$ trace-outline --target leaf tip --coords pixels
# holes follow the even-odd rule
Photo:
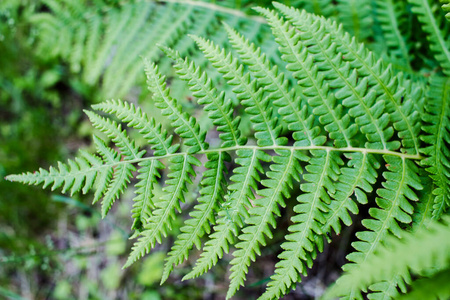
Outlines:
[[[171,272],[165,268],[165,269],[161,278],[160,285],[163,285],[167,280]]]
[[[124,264],[122,268],[123,270],[126,269],[132,265],[135,261],[135,259],[133,259],[131,255],[130,255],[127,260],[125,264]]]

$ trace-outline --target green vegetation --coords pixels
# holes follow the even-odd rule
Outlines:
[[[64,298],[76,291],[93,298],[200,298],[202,293],[218,293],[228,298],[258,296],[262,299],[277,299],[300,287],[302,295],[349,299],[417,299],[426,295],[430,299],[449,298],[450,246],[449,242],[450,112],[450,24],[445,17],[449,1],[421,0],[390,1],[320,0],[270,4],[265,1],[110,1],[44,0],[28,6],[10,1],[0,6],[7,21],[3,26],[6,70],[0,82],[10,92],[0,100],[14,115],[2,129],[10,138],[0,152],[1,157],[30,156],[29,149],[39,140],[46,155],[22,159],[17,166],[4,165],[4,174],[18,173],[18,167],[37,171],[5,176],[9,180],[61,191],[70,197],[53,196],[53,201],[72,206],[77,235],[103,233],[99,243],[85,247],[55,247],[50,240],[44,247],[37,232],[5,234],[5,241],[13,240],[17,247],[5,246],[5,270],[23,260],[53,271],[74,262],[76,275],[86,273],[75,290],[67,277],[56,281],[49,291],[55,298]],[[343,263],[341,278],[323,277],[320,295],[304,292],[307,282],[321,267],[337,273]],[[68,214],[63,208],[42,215],[42,207],[50,206],[42,193],[43,204],[34,203],[30,213],[60,221]],[[96,278],[87,262],[96,260],[99,246],[106,255],[106,264]],[[1,209],[14,217],[21,209],[14,195]],[[48,168],[36,168],[52,159],[70,155],[76,157]],[[229,285],[211,290],[210,280],[221,282],[228,271]],[[262,261],[270,265],[270,278],[257,275]],[[25,236],[44,249],[45,256],[35,255]],[[31,71],[17,63],[18,52],[23,52]],[[35,125],[23,121],[28,112],[32,121],[43,117],[46,123]],[[205,291],[195,287],[196,278],[202,275]],[[77,154],[63,146],[75,139]],[[4,181],[0,183],[15,194],[20,189]],[[101,204],[97,210],[84,204],[90,199]],[[27,229],[16,216],[12,228]],[[250,278],[255,283],[243,292],[239,291]],[[20,292],[9,287],[0,293],[8,295]],[[86,146],[86,136],[92,134],[93,146]],[[125,240],[129,235],[134,244],[130,251]],[[94,277],[102,282],[98,289],[91,283]],[[87,119],[79,113],[90,103],[93,110],[84,110]],[[27,92],[39,105],[28,102]],[[337,263],[326,255],[335,252]],[[177,293],[183,278],[183,293]]]

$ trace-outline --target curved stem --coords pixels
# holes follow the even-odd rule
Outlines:
[[[250,16],[241,11],[234,9],[232,9],[217,5],[212,3],[208,3],[199,1],[183,0],[156,0],[156,2],[173,3],[181,4],[184,5],[188,5],[205,8],[209,10],[216,11],[228,14],[234,15],[238,17],[249,19],[250,19],[259,23],[267,23],[265,19],[261,17],[255,16]]]

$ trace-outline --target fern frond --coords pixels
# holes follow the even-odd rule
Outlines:
[[[252,207],[251,201],[255,199],[252,189],[258,192],[258,184],[261,180],[259,175],[264,173],[261,161],[267,162],[271,161],[271,157],[263,151],[257,150],[252,150],[242,149],[237,151],[237,157],[235,161],[240,166],[234,169],[234,174],[229,178],[233,183],[228,187],[229,193],[226,197],[226,202],[222,204],[222,208],[219,213],[219,218],[212,234],[210,236],[204,247],[201,255],[192,271],[183,278],[183,280],[197,277],[209,270],[222,257],[224,252],[228,253],[230,244],[234,244],[235,238],[244,224],[244,220],[248,217],[248,209]]]
[[[177,44],[176,47],[177,50],[183,57],[191,53],[195,53],[195,42],[191,39],[189,35],[194,35],[201,36],[207,33],[211,34],[211,39],[213,34],[219,34],[220,30],[215,32],[212,30],[220,26],[216,15],[207,10],[201,9],[196,9],[192,18],[195,22],[192,28],[189,29],[189,34],[182,37]],[[202,59],[199,63],[200,67],[204,65],[200,64],[204,61]]]
[[[133,200],[133,208],[131,211],[134,221],[131,229],[141,230],[143,225],[147,223],[152,214],[151,212],[155,207],[153,199],[154,196],[153,191],[153,186],[157,184],[157,180],[161,177],[159,171],[166,167],[158,160],[154,159],[140,162],[138,172],[140,173],[136,177],[140,181],[134,186],[138,189],[135,192],[136,196]]]
[[[74,34],[74,39],[73,43],[74,45],[69,58],[70,66],[71,70],[73,73],[77,73],[81,71],[82,67],[83,53],[85,43],[88,35],[88,31],[87,27],[83,26]]]
[[[99,27],[94,29],[104,33],[103,39],[98,36],[100,42],[96,41],[95,49],[90,48],[94,51],[87,56],[90,58],[89,67],[85,69],[84,79],[88,84],[93,85],[98,81],[108,58],[112,47],[122,31],[123,31],[131,17],[132,11],[132,5],[126,5],[120,10],[113,9],[108,15],[109,23],[108,21],[109,26],[105,26],[101,23],[103,19],[96,17],[100,20],[95,21],[93,25]],[[100,32],[95,32],[96,36]]]
[[[218,130],[224,132],[218,136],[223,140],[222,147],[228,147],[246,144],[246,138],[243,137],[239,129],[240,119],[239,115],[233,119],[233,105],[230,99],[225,99],[225,92],[218,93],[217,89],[214,87],[211,79],[197,67],[195,63],[187,58],[183,59],[178,52],[168,48],[162,48],[167,55],[175,61],[175,68],[180,78],[188,82],[188,84],[194,96],[198,98],[198,103],[205,106],[204,110],[208,112],[208,117],[213,120],[213,124],[216,125]]]
[[[348,255],[347,259],[352,262],[343,267],[345,272],[350,272],[357,264],[361,264],[375,251],[379,248],[389,232],[398,237],[402,237],[403,231],[397,222],[407,224],[412,221],[413,206],[408,202],[418,200],[414,190],[418,190],[422,189],[417,173],[417,167],[411,162],[403,159],[390,156],[383,156],[386,162],[387,171],[382,174],[386,181],[382,183],[383,187],[376,192],[379,197],[375,200],[380,208],[370,208],[369,213],[374,219],[367,219],[363,221],[363,225],[371,231],[358,232],[357,237],[361,240],[352,244],[356,251]],[[345,299],[361,298],[359,289],[355,288],[344,292],[341,296],[345,295]]]
[[[154,105],[171,128],[166,129],[137,106],[122,100],[111,100],[92,106],[97,112],[86,112],[93,125],[112,141],[107,142],[94,135],[95,155],[81,151],[77,158],[39,172],[7,176],[8,180],[59,188],[70,193],[95,191],[93,202],[101,201],[103,217],[129,185],[135,188],[132,213],[135,242],[125,268],[145,255],[171,231],[178,213],[189,213],[165,260],[162,282],[167,280],[174,268],[192,256],[193,248],[202,249],[194,268],[183,279],[201,276],[234,247],[230,268],[230,285],[226,298],[232,297],[244,283],[251,265],[272,237],[274,228],[286,229],[273,276],[261,299],[280,298],[293,289],[321,251],[330,232],[345,232],[341,227],[352,225],[352,214],[358,214],[361,205],[369,204],[369,218],[361,222],[366,229],[355,234],[358,239],[344,269],[348,273],[336,285],[336,294],[348,299],[384,299],[393,298],[407,292],[417,275],[444,280],[450,259],[434,248],[435,258],[416,263],[411,273],[406,259],[414,250],[402,257],[405,266],[387,266],[379,260],[388,252],[388,259],[397,261],[396,250],[406,251],[405,242],[417,247],[420,243],[435,241],[424,233],[418,233],[418,241],[405,232],[425,232],[421,228],[435,224],[432,219],[447,218],[450,171],[448,100],[450,80],[439,77],[434,59],[425,62],[428,44],[404,33],[405,17],[414,29],[419,25],[404,1],[350,0],[293,0],[304,8],[344,20],[344,26],[325,18],[279,4],[273,4],[281,14],[269,9],[257,8],[270,25],[261,24],[262,17],[246,17],[245,13],[202,1],[121,1],[108,4],[102,0],[90,1],[88,13],[77,0],[45,0],[47,10],[61,13],[58,17],[40,13],[43,29],[57,37],[54,26],[65,26],[62,44],[46,49],[53,58],[62,56],[73,72],[82,72],[83,79],[74,80],[84,91],[85,85],[114,86],[107,92],[124,93],[132,85],[143,66],[135,64],[143,53],[145,73]],[[350,27],[364,40],[363,25],[371,20],[376,15],[388,45],[382,50],[389,50],[415,73],[403,75],[343,30]],[[428,12],[415,12],[426,24],[425,29],[439,61],[439,38],[448,28],[433,16],[436,5]],[[183,110],[191,103],[180,106],[190,90],[205,113],[200,121]],[[294,196],[298,201],[285,211],[292,215],[287,226],[279,226],[277,218]],[[360,283],[347,279],[359,272],[370,274]],[[429,0],[409,0],[416,8],[430,6]],[[213,140],[211,148],[200,125],[205,123]],[[172,48],[161,47],[174,62],[160,56],[158,42]],[[128,136],[125,126],[133,133],[138,133],[139,144]],[[422,95],[429,75],[431,79],[426,97]],[[369,2],[374,5],[375,15],[368,12]],[[222,145],[215,145],[216,129]],[[389,238],[390,234],[404,239],[400,242]],[[368,46],[379,47],[370,39],[366,39]],[[229,24],[219,31],[220,20]],[[234,1],[228,0],[222,3],[230,8]],[[246,9],[251,0],[240,2]],[[374,267],[384,269],[370,275]],[[195,45],[204,53],[200,57]],[[236,52],[229,51],[228,42]],[[425,255],[425,249],[415,253]]]
[[[405,66],[407,70],[412,71],[411,62],[413,58],[411,54],[411,48],[414,46],[410,44],[410,37],[411,33],[404,29],[404,25],[407,21],[408,15],[407,9],[404,1],[385,0],[376,0],[376,18],[380,25],[384,37],[384,41],[388,48],[390,56],[394,58],[396,63],[399,63]]]
[[[114,114],[123,122],[128,123],[128,126],[138,129],[140,133],[152,147],[154,151],[153,156],[162,156],[175,153],[178,149],[178,145],[172,145],[173,135],[167,136],[167,131],[162,129],[161,124],[156,124],[154,118],[149,118],[139,107],[137,108],[131,103],[119,100],[112,100],[91,106],[94,109],[104,111],[104,112]]]
[[[132,176],[132,172],[136,171],[136,169],[133,165],[129,163],[123,164],[118,164],[113,174],[112,179],[109,184],[107,189],[103,197],[102,204],[102,218],[104,218],[107,214],[111,208],[114,202],[118,199],[120,195],[126,188],[130,182]]]
[[[175,210],[181,212],[180,201],[184,203],[184,194],[187,190],[186,184],[192,184],[191,177],[195,176],[193,165],[202,165],[196,158],[188,154],[171,156],[169,169],[171,170],[166,181],[166,185],[163,189],[164,194],[159,201],[155,202],[156,209],[154,211],[152,216],[148,219],[148,223],[144,224],[144,230],[139,234],[141,235],[133,247],[130,255],[124,266],[126,268],[150,251],[154,246],[156,242],[161,243],[162,236],[166,236],[167,232],[172,226],[171,222],[175,219]]]
[[[351,72],[348,66],[337,66],[333,68],[338,74],[332,83],[333,87],[337,87],[337,81],[341,80],[341,89],[334,95],[339,99],[344,98],[343,104],[350,108],[349,113],[360,127],[362,132],[366,134],[368,140],[366,147],[373,147],[383,149],[396,149],[398,142],[388,142],[393,134],[393,128],[387,127],[389,119],[388,115],[384,113],[384,106],[383,102],[375,103],[375,93],[367,89],[368,82],[364,80],[359,80],[355,71]],[[302,38],[290,24],[277,17],[275,13],[267,10],[261,10],[269,19],[269,23],[272,27],[275,36],[284,40],[282,53],[286,55],[283,58],[289,63],[287,68],[295,72],[293,75],[299,80],[299,85],[304,84],[305,87],[314,86],[317,90],[311,93],[314,95],[318,94],[319,86],[323,90],[322,103],[315,103],[319,110],[323,108],[323,102],[328,101],[326,96],[329,92],[328,85],[323,82],[326,78],[327,74],[322,74],[314,61],[313,56],[308,54],[307,47],[301,41]],[[304,10],[300,16],[297,11],[290,10],[286,7],[278,4],[274,5],[281,10],[286,10],[286,15],[297,23],[293,24],[302,32],[306,32],[306,38],[315,39],[315,34],[319,34],[323,36],[325,32],[317,32],[320,28],[321,24],[317,22],[315,24],[316,30],[301,28],[299,24],[299,20],[307,18],[308,14]],[[331,42],[328,38],[328,45],[325,47],[319,44],[317,52],[323,52],[325,56],[324,60],[328,63],[336,64],[336,56],[339,62],[340,54],[331,46]],[[334,110],[335,100],[331,97],[330,110]],[[338,107],[334,118],[340,118],[339,114],[342,109]],[[309,71],[311,75],[306,78],[304,69]],[[297,13],[296,17],[292,17],[292,13]],[[348,116],[345,121],[348,125],[349,121]],[[355,134],[353,127],[353,131],[348,134]],[[326,54],[326,49],[330,52]],[[316,40],[311,43],[315,44]]]
[[[96,59],[96,51],[98,50],[102,35],[102,19],[93,17],[86,20],[86,25],[88,28],[89,35],[86,39],[86,44],[84,49],[83,64],[87,66],[93,66]],[[94,84],[95,80],[96,79],[94,75],[91,75],[90,68],[85,68],[81,76],[83,81],[89,84]]]
[[[138,159],[142,157],[145,153],[144,149],[141,151],[135,146],[134,141],[131,141],[128,137],[125,130],[122,131],[121,126],[114,121],[100,116],[90,111],[85,110],[86,115],[88,116],[94,127],[105,133],[106,135],[112,139],[112,140],[120,150],[124,157],[129,160]]]
[[[280,50],[282,54],[282,59],[288,64],[287,69],[294,72],[293,76],[298,79],[298,83],[303,89],[302,93],[307,97],[311,97],[311,105],[319,107],[330,112],[334,109],[334,99],[329,93],[329,88],[327,84],[323,85],[323,77],[317,72],[317,68],[313,67],[313,61],[311,57],[307,57],[307,51],[297,51],[301,45],[298,42],[298,37],[294,28],[291,28],[288,23],[284,22],[273,11],[261,8],[255,9],[267,17],[268,21],[272,28],[273,33],[277,41],[280,45]],[[354,134],[354,127],[350,129],[346,128],[348,125],[348,120],[344,120],[340,125],[345,133],[351,138]],[[312,115],[306,119],[305,129],[297,128],[303,130],[303,135],[308,135],[309,127],[312,120]],[[312,136],[315,137],[318,133],[318,128],[312,129]],[[338,130],[328,125],[327,130],[334,132]],[[320,144],[325,140],[323,136],[319,136]],[[305,144],[301,140],[295,144]],[[328,100],[330,96],[330,104],[325,104]],[[321,118],[324,123],[330,122]],[[306,113],[305,107],[301,113]],[[338,115],[334,114],[334,117],[338,118]],[[297,137],[294,133],[293,138]],[[327,114],[325,112],[321,114]],[[280,110],[282,116],[283,114]]]
[[[331,231],[331,227],[338,235],[341,231],[341,222],[348,226],[352,225],[352,220],[349,213],[358,214],[358,206],[352,197],[356,198],[356,201],[361,204],[368,204],[367,194],[372,192],[372,187],[375,183],[378,176],[377,171],[380,165],[374,156],[370,154],[358,153],[347,153],[345,155],[348,160],[347,166],[340,169],[341,173],[337,181],[336,188],[336,193],[330,195],[333,199],[328,207],[328,212],[323,215],[326,221],[323,226],[323,232],[327,233]]]
[[[367,296],[371,299],[396,299],[400,294],[400,292],[405,293],[407,290],[407,285],[411,284],[411,279],[408,273],[401,271],[396,273],[393,277],[386,279],[386,278],[369,286],[371,293]]]
[[[108,98],[114,96],[123,96],[127,95],[123,91],[131,87],[124,83],[131,81],[128,78],[132,77],[132,82],[136,82],[137,76],[142,74],[142,66],[139,56],[143,54],[145,47],[151,44],[155,35],[159,34],[159,29],[157,19],[161,20],[166,12],[170,11],[170,7],[156,9],[155,3],[147,2],[137,2],[132,5],[126,5],[121,8],[121,18],[127,18],[127,23],[120,34],[116,39],[121,41],[118,43],[114,52],[114,57],[103,76],[102,85],[109,88],[103,92],[104,97]],[[136,74],[129,72],[136,65],[140,66],[140,72]],[[128,74],[127,78],[122,78],[118,79],[118,74]],[[148,29],[152,26],[152,30]]]
[[[288,228],[289,234],[285,235],[285,240],[280,247],[284,250],[279,256],[280,261],[275,266],[275,273],[271,278],[266,291],[261,297],[261,299],[273,299],[285,294],[290,289],[292,285],[299,281],[301,274],[306,275],[306,268],[312,266],[312,261],[315,257],[316,247],[322,252],[323,244],[316,244],[316,237],[324,234],[322,226],[325,221],[322,215],[328,211],[327,207],[331,201],[329,194],[333,195],[336,191],[333,182],[337,180],[339,173],[339,168],[343,163],[339,156],[336,152],[328,151],[311,151],[312,157],[306,167],[307,174],[302,177],[307,182],[301,184],[300,187],[303,192],[297,199],[299,203],[293,209],[296,214],[291,219],[293,224]]]
[[[450,114],[450,79],[438,77],[431,77],[430,84],[427,94],[425,107],[426,112],[423,116],[424,123],[423,130],[425,133],[421,139],[428,145],[422,148],[422,153],[428,157],[421,161],[421,163],[431,175],[430,176],[436,188],[432,193],[435,197],[433,208],[433,218],[439,219],[443,213],[450,204],[450,184],[450,152],[448,146],[450,142],[450,124],[449,120]]]
[[[107,147],[104,141],[94,135],[94,142],[97,148],[105,163],[103,167],[107,167],[101,174],[99,180],[96,184],[97,190],[94,196],[94,203],[98,201],[103,195],[102,204],[102,217],[104,218],[114,203],[127,186],[133,173],[136,169],[132,164],[126,161],[135,159],[132,155],[127,156],[123,156],[113,149]],[[89,113],[93,121],[97,122],[97,126],[107,125],[102,130],[108,134],[116,133],[118,138],[112,140],[116,140],[116,144],[122,151],[126,151],[133,147],[132,153],[137,153],[138,149],[134,147],[134,144],[129,141],[124,130],[123,133],[114,121],[110,121],[100,117],[93,113]],[[144,155],[144,150],[139,153]],[[121,162],[122,157],[125,161]]]
[[[182,111],[181,107],[176,100],[170,97],[168,89],[166,88],[165,77],[160,74],[156,65],[145,59],[144,61],[149,88],[154,94],[155,105],[161,110],[163,115],[168,117],[171,121],[176,133],[185,140],[184,144],[189,147],[189,153],[193,153],[207,149],[208,145],[205,141],[206,132],[200,130],[200,128],[196,121],[193,117],[189,117],[187,113]]]
[[[76,26],[78,20],[83,18],[83,13],[76,9],[67,9],[68,1],[54,1],[46,0],[41,2],[52,11],[53,14],[48,12],[40,13],[31,16],[30,22],[35,25],[40,33],[40,36],[44,36],[45,38],[37,41],[37,53],[46,53],[45,59],[53,58],[61,54],[70,59],[73,53],[68,45],[77,44],[78,40],[83,37],[83,33],[81,33],[70,30],[70,26]],[[58,15],[58,18],[55,18],[54,14]]]
[[[433,192],[436,188],[431,179],[432,178],[426,177],[426,171],[423,171],[424,174],[420,174],[422,184],[424,188],[418,194],[419,200],[414,205],[414,213],[412,217],[413,219],[413,229],[421,228],[423,227],[427,227],[429,223],[433,220],[433,208],[435,197],[433,194]]]
[[[145,83],[140,57],[145,57],[158,63],[165,74],[164,65],[169,67],[170,63],[166,57],[161,57],[157,44],[162,44],[179,50],[182,56],[194,54],[194,43],[185,35],[188,33],[206,36],[220,45],[226,43],[225,33],[220,28],[220,20],[235,24],[241,31],[250,33],[259,39],[265,30],[261,18],[251,16],[238,10],[236,1],[229,9],[224,9],[222,0],[216,5],[209,0],[203,1],[131,1],[113,2],[105,0],[91,1],[41,1],[36,4],[38,11],[46,11],[31,15],[30,22],[36,32],[36,51],[40,58],[47,60],[57,58],[69,67],[84,92],[94,92],[97,99],[119,97],[125,99],[133,92],[132,88]],[[196,55],[200,59],[199,65],[203,66],[204,58]]]
[[[267,179],[261,182],[266,188],[262,190],[258,190],[258,195],[263,197],[254,201],[254,206],[249,211],[249,216],[246,220],[247,225],[239,236],[239,242],[235,245],[237,249],[233,254],[234,258],[231,262],[230,286],[227,295],[228,299],[233,296],[238,289],[243,285],[246,273],[251,262],[255,260],[256,255],[260,255],[260,245],[266,245],[266,237],[272,238],[272,235],[269,224],[275,229],[276,223],[274,215],[280,216],[278,205],[285,208],[285,203],[283,197],[288,197],[289,193],[289,188],[292,188],[292,180],[300,181],[299,175],[302,171],[299,161],[309,160],[302,153],[295,151],[280,150],[276,152],[279,156],[273,156],[273,163],[270,167],[271,170],[267,172]]]
[[[255,81],[251,81],[249,72],[244,75],[243,66],[239,64],[237,60],[233,58],[231,54],[227,54],[224,49],[220,50],[219,47],[210,42],[198,37],[192,36],[207,58],[211,61],[213,66],[217,68],[220,73],[224,74],[224,77],[230,85],[235,86],[233,90],[241,102],[246,108],[246,112],[253,116],[249,119],[254,125],[255,132],[255,137],[259,146],[285,145],[288,139],[279,137],[281,129],[281,127],[273,116],[272,110],[269,106],[269,98],[263,99],[263,90],[258,87]]]
[[[244,63],[248,66],[249,70],[256,78],[257,83],[269,94],[267,98],[272,100],[274,105],[279,108],[279,113],[288,125],[288,129],[294,131],[293,137],[297,142],[297,144],[308,145],[320,145],[324,143],[324,137],[319,135],[319,131],[317,127],[312,127],[311,118],[307,116],[308,112],[307,105],[302,107],[300,98],[297,94],[295,89],[289,87],[289,83],[286,81],[283,73],[279,73],[277,68],[272,68],[266,56],[261,51],[226,24],[225,24],[231,43],[240,55]]]
[[[194,207],[194,211],[190,213],[191,219],[186,220],[185,225],[180,229],[181,233],[177,238],[174,245],[168,255],[165,265],[161,281],[164,282],[168,277],[174,266],[178,265],[188,257],[188,251],[195,245],[198,249],[202,248],[200,239],[206,233],[210,232],[211,224],[215,224],[215,219],[214,215],[219,209],[226,190],[224,187],[226,183],[225,176],[226,171],[225,162],[230,160],[230,156],[225,152],[218,153],[209,153],[207,157],[209,161],[205,165],[207,170],[204,174],[201,183],[202,188],[200,191],[201,196],[198,200],[199,204]]]
[[[444,73],[448,76],[450,76],[450,39],[448,35],[448,31],[442,28],[445,21],[442,16],[439,10],[436,14],[436,9],[440,9],[435,5],[433,5],[434,1],[430,0],[407,0],[412,6],[412,10],[417,16],[422,25],[423,30],[427,33],[427,38],[430,44],[430,47],[436,59],[441,66]]]
[[[65,164],[58,162],[58,168],[50,167],[48,171],[42,168],[32,173],[30,172],[14,175],[10,175],[6,177],[7,180],[21,182],[30,185],[36,185],[43,184],[43,188],[46,188],[50,186],[52,191],[62,186],[62,192],[64,193],[70,190],[71,195],[82,190],[85,194],[92,188],[98,172],[100,172],[103,168],[102,161],[99,157],[80,150],[81,156],[74,160],[70,160]]]
[[[139,50],[141,50],[141,55],[137,51],[133,57],[128,53],[126,55],[135,59],[133,62],[130,62],[128,69],[123,71],[127,74],[125,81],[117,86],[121,89],[116,91],[118,95],[125,95],[135,83],[143,68],[139,62],[139,56],[145,57],[151,61],[155,61],[159,56],[159,52],[157,44],[164,44],[168,46],[171,46],[179,40],[186,32],[190,27],[192,23],[192,15],[194,10],[192,6],[184,7],[179,7],[176,5],[168,5],[170,13],[166,14],[161,18],[155,17],[153,23],[147,26],[147,31],[136,37],[137,41],[143,41]],[[155,33],[155,27],[160,29],[155,37],[151,38],[148,38],[149,34]],[[117,79],[117,74],[113,73],[110,76]],[[105,96],[112,96],[113,89],[111,92]],[[118,60],[118,64],[120,64],[120,60]]]
[[[357,40],[361,42],[366,40],[369,37],[373,35],[371,30],[373,22],[372,16],[372,9],[370,0],[338,0],[336,7],[338,14],[338,21],[343,24],[344,30],[355,36]]]
[[[432,299],[441,300],[450,298],[450,288],[448,287],[448,283],[450,280],[450,272],[448,269],[433,275],[434,276],[429,277],[420,279],[414,282],[411,286],[411,292],[405,295],[403,295],[397,298],[399,300],[404,300],[427,299]]]
[[[58,28],[61,28],[61,22],[53,17],[50,13],[42,13],[36,14],[30,17],[30,24],[39,24],[39,31],[41,35],[46,36],[53,39],[48,39],[44,42],[37,43],[36,48],[37,52],[47,53],[48,58],[53,58],[58,55],[58,53],[62,51],[60,48],[61,46],[57,44],[54,40],[58,35]],[[57,46],[54,47],[50,47],[53,43]]]
[[[106,166],[103,170],[100,170],[100,174],[97,176],[95,184],[96,190],[94,195],[93,204],[100,200],[101,198],[106,192],[108,188],[109,184],[114,172],[114,166],[118,164],[121,158],[120,154],[116,151],[106,146],[105,142],[101,139],[94,135],[93,136],[93,141],[96,147],[97,151],[101,156]]]
[[[448,216],[443,216],[444,223],[432,222],[427,228],[423,227],[412,233],[403,233],[401,240],[391,236],[387,241],[388,246],[379,247],[377,252],[371,254],[355,268],[353,268],[339,280],[338,284],[331,288],[327,294],[329,298],[348,291],[358,289],[363,290],[371,284],[383,279],[393,277],[399,269],[406,273],[411,272],[415,274],[420,274],[427,270],[434,269],[432,273],[436,273],[449,267],[450,241],[448,237],[450,234],[450,229],[449,225],[450,219]]]
[[[398,141],[392,141],[393,129],[397,130],[402,141],[403,152],[418,154],[420,145],[419,137],[420,125],[418,113],[414,109],[422,94],[420,88],[414,86],[400,74],[394,75],[390,65],[385,66],[381,59],[377,60],[372,52],[368,51],[363,45],[358,43],[347,34],[334,22],[298,11],[280,4],[274,4],[279,10],[283,12],[298,30],[305,33],[296,39],[313,39],[313,46],[308,48],[316,59],[325,77],[333,88],[340,88],[335,94],[338,99],[342,100],[343,105],[349,108],[349,113],[353,116],[368,140],[366,147],[370,147],[389,149],[398,149]],[[390,121],[394,123],[393,128],[389,125]]]
[[[12,175],[7,177],[8,180],[21,182],[34,185],[43,184],[43,189],[52,184],[52,190],[62,186],[62,192],[70,191],[71,195],[81,190],[86,194],[95,184],[96,190],[94,197],[94,203],[98,201],[103,195],[102,206],[102,215],[104,218],[114,202],[124,190],[129,182],[135,168],[132,164],[125,162],[120,162],[121,155],[112,149],[107,147],[100,139],[94,136],[94,141],[101,156],[101,159],[94,155],[82,151],[80,156],[73,160],[68,160],[68,164],[58,163],[58,169],[51,167],[48,171],[41,168],[38,172],[30,173],[30,172],[19,175]]]

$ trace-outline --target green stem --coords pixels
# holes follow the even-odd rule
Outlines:
[[[233,15],[239,17],[253,20],[254,21],[260,23],[267,23],[265,19],[261,17],[254,16],[250,16],[239,10],[227,8],[222,6],[211,3],[201,2],[202,1],[181,0],[157,0],[157,2],[171,3],[175,3],[184,5],[188,5],[205,8],[209,10],[216,11],[224,13]]]

